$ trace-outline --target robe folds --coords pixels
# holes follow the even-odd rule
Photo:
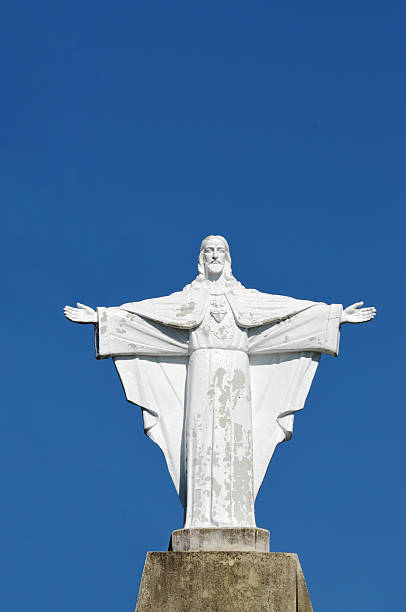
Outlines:
[[[160,298],[125,304],[118,308],[98,308],[98,324],[96,328],[96,354],[98,358],[113,357],[128,400],[142,407],[145,433],[160,446],[165,456],[168,468],[185,510],[185,527],[234,527],[255,525],[254,502],[276,445],[292,436],[294,413],[302,409],[313,379],[321,353],[337,355],[342,307],[261,293],[255,290],[248,290],[236,283],[219,294],[211,292],[208,283],[193,283],[182,291]]]

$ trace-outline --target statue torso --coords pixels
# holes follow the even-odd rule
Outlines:
[[[247,330],[237,325],[229,303],[224,294],[218,294],[210,293],[202,323],[195,329],[190,332],[190,352],[200,349],[210,349],[239,350],[247,352],[248,346],[248,337]]]

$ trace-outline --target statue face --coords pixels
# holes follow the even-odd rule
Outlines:
[[[204,249],[203,257],[205,265],[206,271],[209,271],[210,273],[219,274],[223,271],[225,263],[226,253],[226,249],[223,242],[220,239],[214,238],[208,241]]]

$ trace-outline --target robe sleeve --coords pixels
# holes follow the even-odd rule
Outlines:
[[[249,330],[249,355],[255,355],[304,351],[312,351],[337,356],[339,348],[340,326],[342,311],[342,306],[338,304],[329,305],[320,303],[280,322],[265,325]]]
[[[127,400],[141,407],[144,421],[144,430],[147,436],[159,445],[166,459],[169,471],[183,504],[185,504],[185,491],[183,483],[182,458],[182,437],[184,413],[184,401],[188,355],[188,343],[189,331],[172,328],[154,322],[119,308],[97,308],[98,322],[96,326],[96,357],[100,359],[112,357],[120,377]]]
[[[188,354],[188,331],[169,327],[161,324],[146,320],[139,316],[128,312],[120,308],[110,308],[98,307],[97,311],[98,321],[95,332],[96,355],[97,359],[120,356],[134,356],[138,355],[160,357],[183,356]]]

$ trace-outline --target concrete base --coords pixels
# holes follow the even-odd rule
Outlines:
[[[213,528],[191,529],[181,529],[173,532],[169,549],[175,552],[210,551],[244,551],[269,552],[270,548],[270,534],[268,530],[256,528]]]
[[[297,555],[288,553],[223,552],[148,552],[143,574],[136,608],[137,612],[313,612],[306,585]]]

